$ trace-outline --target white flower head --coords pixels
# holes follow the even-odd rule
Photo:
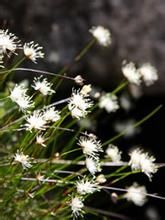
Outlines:
[[[25,124],[26,130],[32,131],[32,129],[39,130],[45,130],[46,128],[47,121],[45,120],[43,116],[43,112],[42,112],[38,110],[34,110],[32,114],[26,117],[26,119],[27,123]]]
[[[89,94],[92,90],[91,86],[89,83],[88,85],[84,85],[81,90],[80,93],[85,96]]]
[[[76,83],[77,84],[81,86],[83,85],[84,81],[84,80],[81,75],[77,75],[74,79]]]
[[[15,162],[21,163],[21,164],[24,170],[25,169],[29,168],[33,165],[30,164],[30,159],[28,155],[24,155],[23,152],[17,152],[14,156],[14,157]]]
[[[16,36],[14,34],[10,33],[9,32],[8,30],[4,30],[0,29],[0,51],[2,54],[6,54],[9,51],[13,53],[14,53],[16,49],[20,46],[19,42],[20,42]]]
[[[106,150],[106,154],[108,158],[110,158],[112,162],[117,162],[115,163],[121,162],[121,151],[119,151],[118,147],[114,145],[110,144]]]
[[[85,136],[81,136],[78,143],[82,148],[83,152],[86,156],[90,156],[90,157],[95,159],[98,158],[99,154],[99,153],[103,151],[101,144],[102,143],[98,140],[97,140],[96,136],[92,135],[87,135]]]
[[[76,182],[77,191],[80,195],[93,194],[95,192],[100,190],[100,189],[97,183],[93,180],[89,180],[86,178],[83,179]]]
[[[122,69],[123,75],[126,77],[129,82],[137,85],[140,85],[141,81],[141,76],[140,72],[136,69],[135,64],[133,62],[127,63],[124,62]]]
[[[31,86],[35,89],[33,90],[37,90],[41,92],[44,96],[49,95],[53,95],[51,94],[55,93],[55,90],[52,90],[51,88],[53,84],[47,81],[47,78],[43,78],[43,76],[38,76],[40,77],[35,77],[33,81],[34,83],[35,84]]]
[[[134,204],[138,206],[142,206],[146,203],[147,199],[146,193],[147,195],[147,191],[145,187],[146,186],[140,186],[136,183],[133,184],[133,185],[127,188],[128,191],[127,192],[124,196],[124,198],[125,198],[129,201],[133,202]]]
[[[115,112],[119,107],[118,103],[117,98],[115,95],[109,94],[108,93],[106,94],[101,96],[99,100],[99,106],[100,108],[104,108],[108,113],[113,112]]]
[[[43,58],[44,57],[44,53],[42,51],[43,47],[39,46],[38,42],[36,45],[32,40],[31,42],[27,43],[25,43],[23,48],[25,56],[29,59],[33,61],[35,63],[37,62],[35,61],[39,58]]]
[[[81,197],[76,196],[75,198],[74,196],[71,200],[70,204],[73,216],[77,218],[78,216],[82,216],[83,212],[83,210],[82,210],[84,206],[83,201]]]
[[[153,173],[156,173],[158,168],[155,164],[155,162],[154,164],[155,158],[153,156],[149,156],[149,154],[148,153],[144,153],[141,149],[138,148],[134,150],[130,153],[130,158],[129,165],[131,165],[132,169],[135,170],[140,170],[144,173],[151,179]]]
[[[86,166],[88,170],[91,174],[91,175],[95,175],[96,173],[101,171],[100,162],[99,164],[99,159],[98,158],[94,159],[90,157],[87,157],[86,160]]]
[[[41,135],[37,135],[36,139],[36,143],[44,147],[46,147],[46,144],[45,143],[46,139]]]
[[[24,88],[26,87],[22,84],[18,85],[16,84],[14,88],[11,92],[9,97],[10,97],[12,101],[16,103],[22,111],[24,111],[34,106],[34,103],[32,101],[32,97],[28,96],[27,93],[27,88]]]
[[[43,116],[44,120],[49,122],[52,121],[50,122],[55,122],[59,120],[60,118],[60,112],[57,110],[55,110],[55,107],[50,107],[46,108],[46,109],[43,114]]]
[[[112,42],[111,35],[110,31],[102,26],[96,26],[98,27],[93,27],[89,30],[90,32],[93,36],[97,40],[99,44],[105,47],[109,46],[111,43]]]
[[[83,95],[81,92],[73,90],[72,95],[69,101],[68,107],[71,112],[71,114],[73,118],[77,118],[78,119],[83,118],[88,114],[89,110],[89,108],[93,105],[91,100],[88,97],[88,95]]]
[[[152,85],[154,82],[158,80],[158,76],[157,69],[149,63],[144,63],[139,69],[139,71],[143,79],[145,84],[148,86]]]
[[[103,175],[105,174],[101,174],[96,177],[96,181],[98,184],[102,184],[106,182],[107,181],[105,176]]]

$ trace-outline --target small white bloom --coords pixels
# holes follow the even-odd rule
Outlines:
[[[28,122],[25,124],[26,130],[32,131],[32,129],[41,130],[45,130],[47,121],[44,119],[43,114],[41,111],[37,110],[35,110],[31,115],[27,116],[26,121]]]
[[[35,84],[31,86],[35,89],[33,90],[37,90],[41,92],[44,96],[49,95],[53,95],[51,94],[55,93],[55,91],[51,89],[51,88],[53,84],[49,82],[48,82],[46,78],[42,78],[44,77],[42,76],[38,77],[35,77],[33,81],[34,83]]]
[[[136,68],[134,63],[132,62],[128,63],[127,63],[123,65],[122,70],[123,74],[127,79],[129,82],[137,85],[140,85],[141,81],[141,76],[139,72]]]
[[[81,136],[79,140],[79,143],[78,144],[82,147],[83,153],[87,156],[89,156],[95,159],[98,158],[99,154],[99,152],[102,152],[103,150],[101,144],[99,140],[97,140],[96,136],[89,135],[87,136]]]
[[[96,172],[100,172],[101,171],[100,162],[99,164],[99,159],[98,158],[94,159],[90,157],[87,157],[86,160],[86,166],[88,170],[91,174],[91,175],[95,175]]]
[[[17,162],[21,163],[21,164],[24,170],[25,169],[30,168],[32,166],[29,161],[30,161],[30,159],[28,155],[24,155],[23,152],[17,152],[14,156],[14,160]]]
[[[44,137],[41,135],[37,135],[36,139],[36,143],[44,147],[46,147],[45,142],[46,141]]]
[[[139,69],[139,71],[146,85],[149,86],[153,84],[154,82],[158,80],[158,74],[156,68],[149,63],[144,63]]]
[[[99,106],[100,108],[104,108],[108,113],[113,112],[115,112],[119,107],[117,100],[117,97],[115,95],[109,94],[108,93],[106,94],[101,96],[99,100]]]
[[[25,43],[23,48],[25,56],[29,59],[31,60],[35,63],[37,62],[35,61],[39,58],[43,58],[44,56],[44,54],[41,50],[44,48],[38,45],[40,44],[36,44],[32,41],[28,43]]]
[[[81,94],[79,91],[73,91],[72,95],[69,102],[68,107],[71,112],[72,117],[75,118],[79,119],[84,117],[88,114],[89,110],[88,109],[92,106],[92,102],[91,101],[88,97],[89,96]]]
[[[50,121],[55,122],[59,120],[60,118],[60,112],[57,110],[55,110],[55,107],[52,107],[48,108],[44,111],[43,116],[44,120],[49,122]]]
[[[77,181],[76,185],[77,189],[77,192],[81,195],[92,194],[97,191],[99,191],[99,186],[93,181],[91,181],[86,178],[83,179],[78,181]]]
[[[81,75],[77,75],[74,79],[75,81],[78,85],[82,86],[84,82],[84,80]]]
[[[98,27],[93,27],[89,30],[90,32],[93,36],[94,37],[95,37],[99,44],[105,47],[109,46],[110,45],[112,41],[111,39],[111,35],[110,31],[102,26],[96,26]]]
[[[80,93],[85,96],[89,94],[92,90],[91,86],[89,83],[88,85],[84,85],[81,90]]]
[[[9,96],[13,102],[14,102],[19,106],[22,111],[24,111],[34,106],[34,104],[31,99],[33,98],[27,95],[27,88],[25,88],[23,84],[18,85],[16,84],[14,88],[11,92],[10,96]]]
[[[96,181],[97,183],[102,184],[106,182],[107,181],[104,175],[105,174],[101,174],[97,176]]]
[[[128,191],[127,192],[124,196],[124,199],[125,197],[128,201],[132,201],[135,205],[139,206],[143,206],[146,203],[147,199],[146,195],[147,193],[145,186],[140,186],[136,183],[133,184],[133,185],[127,188]]]
[[[111,159],[112,162],[117,162],[115,163],[121,162],[121,151],[119,151],[118,147],[114,145],[110,144],[106,150],[107,157]]]
[[[83,210],[82,210],[84,206],[82,199],[79,197],[75,197],[73,198],[72,199],[70,205],[71,206],[72,214],[76,217],[81,216],[83,212]]]
[[[18,38],[13,34],[8,32],[8,30],[4,30],[0,29],[0,50],[2,54],[4,54],[8,52],[9,51],[13,53],[14,53],[16,49],[20,46]]]
[[[131,165],[132,169],[135,170],[140,170],[146,174],[149,178],[151,178],[153,173],[156,173],[158,168],[157,167],[154,162],[155,160],[156,159],[152,156],[149,156],[148,153],[145,153],[140,149],[139,148],[134,150],[130,153],[130,158],[129,165]]]

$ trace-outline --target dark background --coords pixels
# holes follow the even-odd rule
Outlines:
[[[96,44],[81,61],[73,66],[69,74],[74,75],[81,74],[90,82],[94,85],[100,87],[106,91],[111,91],[123,78],[121,72],[121,64],[123,59],[131,60],[138,64],[149,62],[157,68],[159,73],[159,81],[149,88],[142,88],[143,92],[143,96],[137,101],[134,108],[131,111],[123,113],[125,118],[130,118],[140,119],[158,105],[165,103],[165,74],[165,64],[164,60],[165,54],[165,0],[104,0],[48,0],[0,0],[0,16],[1,28],[7,28],[18,36],[25,42],[33,40],[41,44],[44,48],[46,58],[36,66],[28,62],[24,65],[28,67],[33,67],[49,71],[57,72],[64,66],[72,63],[75,56],[91,38],[88,30],[93,26],[102,25],[111,30],[112,36],[112,45],[106,49]],[[163,107],[159,113],[142,126],[140,133],[134,137],[130,138],[123,138],[115,143],[122,147],[125,153],[131,146],[140,144],[155,155],[158,162],[165,162],[164,151],[165,143],[164,138],[165,124]],[[121,211],[133,219],[148,219],[155,220],[164,219],[164,202],[152,199],[141,209],[134,206]],[[112,133],[112,121],[116,119],[120,120],[120,113],[114,116],[108,115],[104,111],[104,117],[100,116],[99,125],[97,130],[98,134],[103,140],[108,138]],[[145,182],[150,192],[157,192],[164,195],[164,170],[163,168],[154,176],[152,184],[148,182],[147,178],[139,177],[138,181],[142,183]],[[155,217],[153,212],[151,217],[146,217],[146,211],[150,208],[159,214]],[[29,73],[22,73],[16,76],[20,79],[30,77]],[[61,90],[65,93],[70,86],[67,81]],[[101,208],[109,207],[109,204],[103,204]]]

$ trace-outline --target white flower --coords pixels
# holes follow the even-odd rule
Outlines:
[[[78,85],[82,86],[84,82],[84,80],[81,75],[77,75],[74,79],[75,81]]]
[[[119,107],[117,100],[117,97],[115,95],[109,94],[108,93],[106,94],[101,96],[99,100],[99,106],[100,108],[104,108],[108,113],[113,112],[115,112]]]
[[[124,196],[124,199],[125,197],[128,201],[132,201],[135,205],[139,206],[143,206],[147,200],[146,193],[147,195],[147,192],[145,186],[140,186],[136,183],[133,184],[133,185],[127,188],[128,191],[127,192]]]
[[[110,158],[112,162],[118,162],[116,163],[121,162],[121,151],[119,151],[118,147],[114,145],[110,144],[106,150],[107,157]]]
[[[89,94],[92,90],[91,86],[89,83],[88,85],[84,85],[81,90],[80,93],[85,96]]]
[[[41,50],[44,48],[38,45],[40,44],[36,44],[32,41],[28,43],[25,43],[23,48],[25,56],[29,59],[31,60],[35,63],[37,62],[35,61],[39,58],[43,58],[44,56],[44,54]]]
[[[72,117],[75,118],[79,119],[84,117],[88,114],[89,110],[88,109],[92,106],[92,102],[91,101],[88,97],[89,96],[81,94],[79,91],[73,91],[72,95],[69,102],[68,107],[71,112]]]
[[[17,162],[21,163],[21,164],[24,170],[25,169],[30,168],[32,166],[29,161],[30,161],[30,159],[28,155],[24,155],[23,152],[17,152],[14,156],[14,160]]]
[[[96,172],[100,172],[101,170],[99,160],[98,158],[94,159],[90,157],[87,157],[86,160],[86,166],[89,172],[93,175],[95,175]]]
[[[107,181],[104,175],[105,174],[101,174],[97,176],[96,181],[97,183],[102,184],[106,182]]]
[[[49,82],[48,82],[46,78],[42,78],[44,77],[42,76],[38,77],[35,77],[33,81],[34,83],[35,84],[31,86],[36,90],[40,91],[44,96],[49,95],[53,95],[51,94],[55,93],[55,91],[51,89],[51,88],[53,84]]]
[[[156,173],[158,168],[154,163],[155,159],[153,156],[149,156],[148,153],[145,153],[140,149],[139,148],[134,150],[130,153],[130,158],[129,165],[131,165],[132,169],[135,170],[141,170],[143,172],[151,179],[153,173]]]
[[[4,30],[0,29],[0,50],[1,54],[5,54],[6,53],[9,51],[13,53],[14,53],[16,49],[20,46],[18,38],[13,34],[8,32],[8,30]]]
[[[76,217],[81,216],[83,212],[82,211],[82,210],[84,206],[82,199],[79,197],[75,197],[73,198],[72,199],[70,205],[71,206],[72,214]]]
[[[129,82],[137,85],[140,85],[141,81],[141,76],[139,72],[136,68],[134,63],[132,62],[128,63],[127,63],[123,65],[122,70],[123,74],[127,79]]]
[[[158,74],[156,68],[151,65],[150,63],[144,63],[139,69],[139,71],[146,85],[149,86],[153,84],[154,82],[158,80]]]
[[[44,137],[41,135],[37,135],[36,139],[36,143],[44,147],[46,147],[45,142],[46,141]]]
[[[76,185],[77,189],[77,192],[81,195],[92,194],[97,191],[99,191],[99,186],[94,181],[90,181],[86,178],[83,179],[78,181],[77,181]]]
[[[89,136],[81,136],[79,140],[79,144],[82,148],[83,152],[86,156],[89,156],[95,159],[98,158],[99,154],[99,152],[102,152],[103,150],[101,144],[99,140],[97,140],[96,136],[92,135],[87,135]]]
[[[94,37],[95,37],[99,44],[106,47],[110,45],[112,41],[111,39],[111,35],[110,31],[102,26],[96,26],[98,27],[93,27],[89,30],[90,32],[93,36]]]
[[[9,96],[13,102],[14,102],[19,106],[22,111],[24,111],[34,106],[34,104],[31,99],[33,98],[31,96],[30,98],[27,94],[27,88],[25,88],[23,84],[18,85],[16,84],[14,88],[11,92],[10,96]]]
[[[44,120],[49,122],[50,121],[55,122],[59,120],[60,119],[60,115],[59,111],[55,110],[55,107],[52,107],[48,108],[44,111],[43,116]]]
[[[39,130],[45,130],[47,121],[44,119],[43,114],[41,111],[37,110],[35,110],[31,115],[27,116],[26,121],[28,122],[25,124],[26,130],[32,131],[32,129]]]

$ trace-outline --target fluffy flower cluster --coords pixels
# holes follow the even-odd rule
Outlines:
[[[59,120],[60,119],[60,115],[59,111],[55,110],[55,107],[50,107],[52,108],[48,108],[45,110],[36,110],[30,115],[26,117],[26,119],[27,123],[25,124],[26,130],[32,131],[33,129],[38,130],[45,130],[47,128],[47,124],[50,122],[55,122]]]
[[[131,83],[133,83],[137,85],[140,85],[142,78],[146,86],[150,86],[151,85],[156,81],[158,80],[158,74],[156,68],[151,65],[150,63],[146,63],[142,64],[139,68],[136,68],[134,63],[130,62],[131,63],[125,63],[122,68],[122,71],[124,75],[128,80]]]
[[[103,151],[100,141],[98,141],[96,136],[92,134],[88,134],[90,135],[82,136],[80,137],[78,145],[79,144],[82,148],[83,152],[85,155],[95,159],[96,157],[97,159],[99,155],[100,154],[98,153]]]
[[[80,92],[82,91],[75,91],[75,89],[72,93],[72,95],[69,101],[68,107],[71,112],[72,117],[75,118],[79,119],[84,117],[88,114],[89,110],[89,108],[93,105],[91,100],[88,98],[88,94],[85,94],[85,95]]]
[[[108,113],[113,112],[115,112],[119,107],[118,103],[117,98],[115,95],[109,94],[104,94],[106,95],[102,95],[99,100],[99,106],[100,108],[104,108]]]
[[[132,169],[135,170],[141,170],[143,172],[151,179],[153,173],[156,173],[158,168],[155,164],[155,162],[154,164],[155,158],[153,156],[149,156],[148,153],[145,153],[140,149],[139,148],[134,150],[130,153],[130,158],[129,165],[131,165]]]
[[[80,197],[76,196],[72,198],[70,204],[73,216],[77,218],[77,217],[82,215],[83,214],[83,210],[82,210],[84,206],[83,201],[84,200]]]
[[[106,154],[108,158],[110,158],[112,162],[117,162],[115,163],[121,162],[121,151],[119,151],[118,147],[114,145],[110,144],[106,150]]]
[[[141,81],[141,75],[140,75],[138,70],[136,68],[134,63],[132,62],[128,63],[127,63],[123,65],[122,70],[122,71],[124,75],[128,80],[130,83],[133,83],[137,85],[140,85]]]
[[[14,156],[14,161],[20,163],[21,163],[21,164],[24,170],[25,169],[30,168],[32,166],[30,162],[30,159],[28,155],[24,155],[23,152],[17,152]]]
[[[101,170],[99,160],[99,153],[103,151],[101,144],[101,143],[97,138],[95,135],[91,134],[86,134],[85,136],[81,136],[78,143],[81,147],[85,156],[86,156],[86,166],[89,171],[92,175],[95,175],[96,172],[100,172]]]
[[[21,48],[20,40],[13,34],[8,31],[9,30],[4,30],[0,29],[0,64],[2,68],[3,66],[3,59],[5,54],[8,54],[9,57],[10,53],[15,53],[16,50]],[[25,43],[23,47],[23,51],[26,57],[31,60],[32,60],[35,64],[38,58],[42,58],[44,57],[44,53],[42,51],[43,48],[37,44],[36,44],[32,41],[28,43]]]
[[[152,85],[154,82],[158,80],[158,74],[156,68],[154,67],[149,63],[145,63],[141,65],[139,69],[138,69],[140,73],[145,84],[148,86]]]
[[[133,184],[133,185],[127,188],[127,192],[124,196],[124,198],[125,198],[129,201],[133,202],[135,205],[139,206],[143,206],[147,200],[146,193],[147,195],[147,191],[145,187],[146,186],[140,186],[136,183]]]
[[[42,58],[44,57],[44,53],[42,51],[43,47],[39,46],[38,42],[36,45],[32,40],[31,42],[27,43],[25,43],[23,48],[25,56],[29,59],[33,61],[35,64],[38,58]]]
[[[14,53],[19,46],[20,46],[18,38],[13,34],[11,32],[10,34],[8,30],[4,30],[0,29],[0,63],[3,64],[3,58],[6,53],[10,52]]]
[[[95,181],[87,179],[88,178],[84,178],[84,179],[77,181],[76,185],[78,194],[83,195],[89,194],[93,194],[95,192],[100,190],[98,185]]]
[[[16,84],[13,90],[11,91],[10,96],[11,100],[17,104],[22,111],[25,111],[30,108],[34,106],[34,103],[32,101],[32,97],[29,97],[27,94],[27,88],[24,88],[26,87],[22,84],[18,85]]]
[[[51,94],[55,93],[55,91],[51,89],[52,85],[52,83],[48,82],[46,78],[43,78],[43,76],[38,77],[34,78],[34,85],[31,86],[35,89],[33,90],[37,90],[41,92],[44,96],[49,95],[53,95]]]
[[[99,44],[105,47],[109,46],[110,45],[112,41],[111,39],[111,35],[110,31],[102,26],[96,26],[98,27],[93,27],[89,30],[93,36],[94,37],[95,37]]]

